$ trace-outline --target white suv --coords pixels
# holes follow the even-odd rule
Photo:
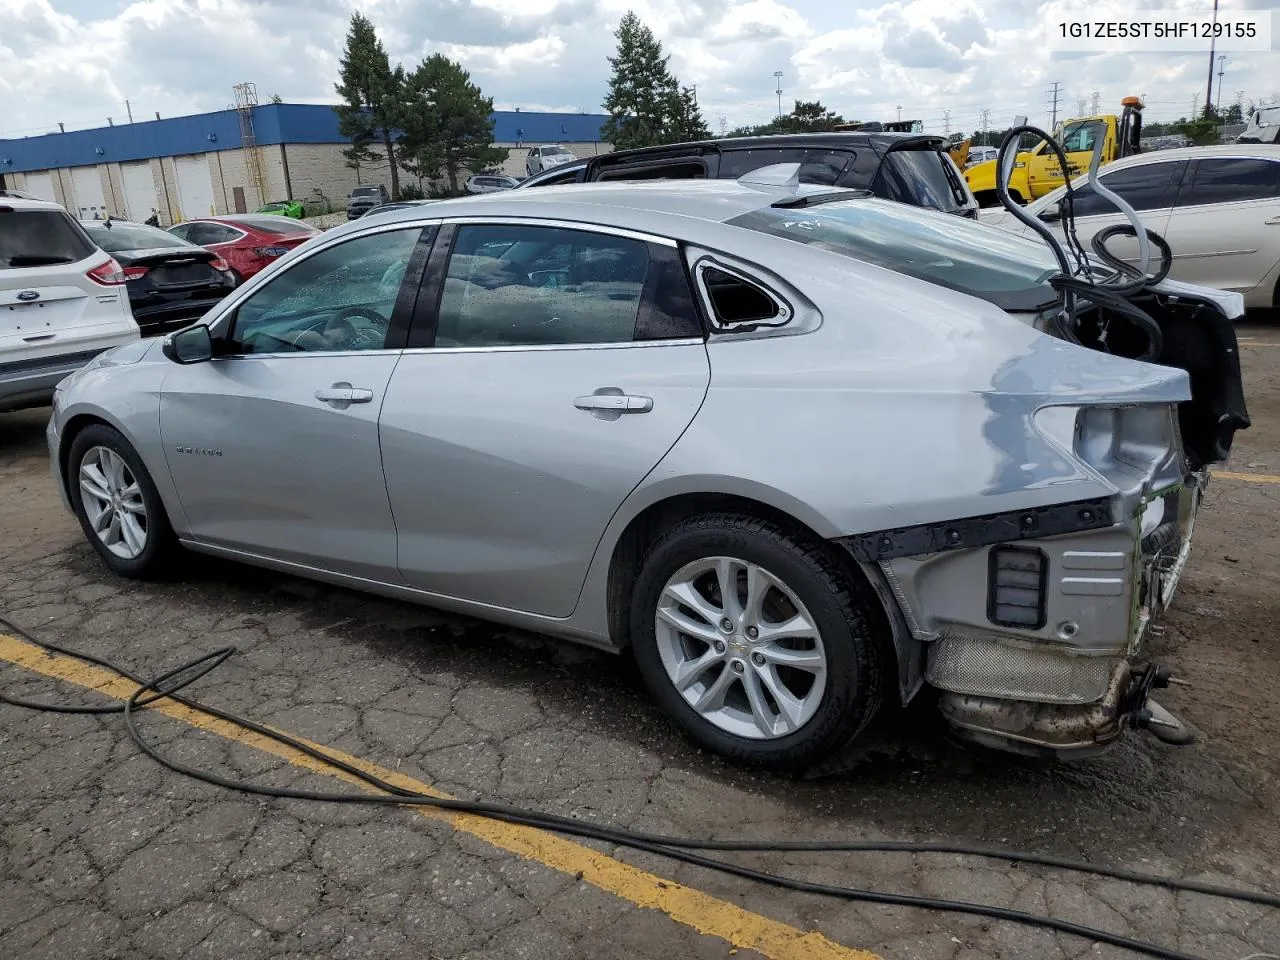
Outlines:
[[[561,145],[555,144],[550,144],[531,148],[526,159],[526,173],[530,176],[563,164],[575,161],[577,158],[567,149]]]
[[[59,381],[108,348],[139,339],[139,329],[132,316],[122,268],[111,256],[99,249],[82,228],[62,207],[52,202],[0,196],[0,413],[49,403]]]

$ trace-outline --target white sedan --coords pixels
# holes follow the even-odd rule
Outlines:
[[[1165,238],[1173,253],[1172,279],[1242,293],[1247,308],[1280,308],[1280,145],[1239,143],[1220,146],[1183,148],[1136,155],[1107,165],[1099,175],[1104,184],[1134,207],[1148,228]],[[1074,182],[1077,235],[1088,251],[1091,237],[1107,227],[1128,222],[1116,207],[1093,191],[1086,176]],[[1059,204],[1066,191],[1063,186],[1028,205],[1025,212],[1051,223],[1059,223]],[[1002,208],[982,212],[981,220],[1021,232],[1031,232]],[[1118,237],[1108,241],[1108,248],[1130,262],[1137,262],[1138,246],[1134,237]]]

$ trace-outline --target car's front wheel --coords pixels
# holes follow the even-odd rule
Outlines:
[[[68,473],[71,502],[87,539],[113,572],[130,578],[152,578],[164,573],[176,545],[174,535],[156,487],[137,452],[118,431],[104,424],[94,424],[81,431],[73,440],[68,459]]]
[[[735,761],[782,770],[804,769],[845,743],[866,726],[880,706],[885,685],[882,645],[875,633],[874,598],[824,548],[770,522],[739,514],[716,514],[686,520],[664,534],[647,555],[631,598],[630,622],[636,660],[647,683],[660,703],[700,745]]]

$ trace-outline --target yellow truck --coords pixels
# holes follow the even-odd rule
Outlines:
[[[1066,157],[1072,179],[1087,173],[1095,144],[1100,137],[1104,140],[1101,165],[1140,152],[1143,102],[1137,96],[1122,99],[1122,113],[1069,119],[1060,124],[1053,132]],[[1063,182],[1063,174],[1056,155],[1043,140],[1031,150],[1017,153],[1008,191],[1015,201],[1025,204],[1050,192]],[[963,170],[966,181],[981,207],[999,206],[996,188],[996,161],[990,160]]]

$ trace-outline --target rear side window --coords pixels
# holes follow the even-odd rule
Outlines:
[[[869,188],[877,195],[892,200],[951,213],[964,208],[967,202],[958,181],[953,182],[945,165],[947,161],[943,154],[933,149],[900,149],[886,153]]]
[[[786,148],[730,149],[722,152],[718,177],[722,179],[736,179],[754,170],[775,164],[800,163],[799,178],[801,182],[828,185],[835,185],[853,162],[856,153],[850,151],[792,147]]]
[[[266,215],[261,217],[245,216],[238,217],[236,221],[251,229],[270,234],[284,235],[319,232],[308,224],[289,218]]]
[[[1179,193],[1177,204],[1183,206],[1237,202],[1261,199],[1274,199],[1280,195],[1280,163],[1263,159],[1242,157],[1238,158],[1202,158],[1198,160],[1192,182]]]
[[[1175,193],[1186,161],[1143,164],[1101,175],[1102,184],[1139,211],[1169,208],[1173,205]],[[1073,187],[1075,216],[1080,217],[1121,213],[1111,201],[1100,197],[1087,182],[1079,187]]]
[[[5,210],[0,206],[0,269],[13,269],[74,263],[87,258],[95,250],[95,246],[73,220],[61,210]]]

